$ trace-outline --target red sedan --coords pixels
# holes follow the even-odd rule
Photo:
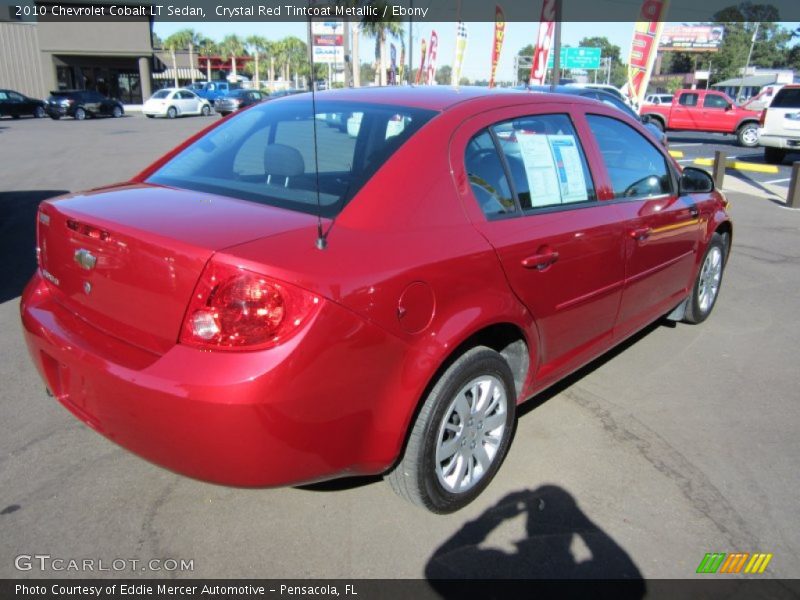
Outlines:
[[[715,304],[733,233],[725,201],[705,171],[680,169],[642,125],[613,108],[580,97],[476,90],[385,88],[304,94],[258,105],[205,130],[126,183],[45,201],[38,214],[38,270],[23,295],[21,310],[28,349],[50,392],[83,422],[142,457],[191,477],[238,486],[290,485],[356,474],[384,474],[397,493],[435,512],[457,511],[489,484],[508,450],[518,405],[664,315],[693,323],[705,320]],[[326,127],[332,117],[348,127]]]

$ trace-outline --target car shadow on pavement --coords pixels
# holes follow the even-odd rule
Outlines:
[[[20,295],[24,287],[36,269],[35,249],[36,245],[36,214],[39,203],[43,200],[66,193],[66,190],[33,190],[31,191],[22,191],[0,192],[0,303],[13,299]]]
[[[437,580],[449,580],[438,585],[450,595],[452,580],[477,579],[559,579],[605,579],[624,580],[630,582],[616,591],[615,598],[641,598],[645,595],[646,587],[639,569],[625,550],[586,515],[580,508],[571,494],[557,485],[544,485],[534,490],[524,489],[510,493],[474,520],[467,523],[435,551],[426,564],[425,573],[430,585],[437,590]],[[520,515],[525,515],[525,534],[520,538],[504,544],[504,550],[488,539],[493,532]]]

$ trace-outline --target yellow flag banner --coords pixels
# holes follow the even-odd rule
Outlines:
[[[628,69],[627,95],[636,106],[640,105],[646,94],[657,53],[659,39],[663,28],[663,23],[667,11],[669,0],[644,0],[639,16],[640,20],[635,26]]]
[[[494,41],[492,49],[491,68],[489,83],[489,88],[493,88],[494,86],[496,72],[504,40],[505,28],[505,18],[504,13],[500,5],[496,5],[494,37]]]
[[[457,26],[455,57],[451,73],[451,85],[458,86],[461,78],[461,75],[467,43],[467,29],[464,22],[459,22]]]

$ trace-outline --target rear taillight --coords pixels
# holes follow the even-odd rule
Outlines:
[[[763,128],[765,124],[767,109],[763,109],[760,115],[759,120],[759,126]]]
[[[290,338],[315,314],[322,302],[320,298],[298,287],[272,279],[254,272],[212,260],[206,266],[197,285],[185,317],[180,336],[180,343],[211,349],[226,350],[257,350],[272,347]]]

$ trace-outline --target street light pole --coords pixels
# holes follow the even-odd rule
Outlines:
[[[750,63],[760,24],[760,22],[757,22],[751,41],[746,64],[744,70],[742,74],[738,97],[737,98],[737,102],[740,102],[743,93],[744,81],[746,75],[749,68]]]

